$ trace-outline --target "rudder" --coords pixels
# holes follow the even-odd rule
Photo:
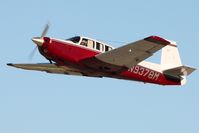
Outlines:
[[[182,66],[181,60],[177,46],[176,42],[171,41],[170,40],[171,44],[166,46],[162,49],[161,60],[161,66],[163,71],[169,69],[174,68],[180,66]]]

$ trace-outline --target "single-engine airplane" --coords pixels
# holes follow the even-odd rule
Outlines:
[[[50,26],[47,24],[43,31],[41,36],[32,38],[32,41],[37,45],[39,52],[51,63],[27,64],[14,64],[10,63],[6,65],[12,66],[18,68],[29,70],[44,71],[48,73],[64,74],[69,75],[75,75],[101,78],[105,77],[121,79],[137,81],[162,85],[184,85],[186,82],[186,77],[196,69],[183,65],[182,65],[180,57],[178,50],[177,45],[174,41],[167,40],[157,36],[151,36],[135,42],[129,43],[125,45],[118,48],[114,48],[111,46],[96,40],[87,37],[77,36],[64,40],[48,37],[45,36]],[[162,48],[161,63],[159,64],[154,63],[145,61],[145,59],[151,57],[154,53]]]

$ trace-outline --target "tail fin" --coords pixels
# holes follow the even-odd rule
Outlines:
[[[186,82],[186,77],[190,74],[195,70],[197,69],[189,67],[188,66],[184,66],[182,65],[180,56],[177,46],[176,42],[171,41],[170,40],[171,44],[166,46],[162,49],[161,62],[161,67],[163,71],[164,74],[181,80],[181,85],[184,85]]]
[[[162,49],[161,62],[162,69],[164,70],[180,66],[182,65],[179,53],[176,42],[170,41],[171,43],[171,45],[168,45],[166,46]]]

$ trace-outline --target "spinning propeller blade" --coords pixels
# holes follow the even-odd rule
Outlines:
[[[41,38],[45,37],[45,35],[46,35],[48,31],[50,26],[49,27],[49,23],[48,22],[45,26],[45,27],[40,37]]]
[[[49,23],[47,23],[44,28],[40,37],[34,37],[33,36],[32,41],[37,45],[29,55],[29,60],[32,60],[35,54],[38,47],[41,46],[42,46],[43,42],[44,42],[43,37],[45,37],[50,27]]]

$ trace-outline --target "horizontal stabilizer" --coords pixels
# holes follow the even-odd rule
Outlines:
[[[186,66],[179,66],[181,67],[177,67],[170,69],[166,69],[168,70],[163,71],[164,74],[169,75],[173,77],[178,77],[191,75],[190,74],[197,69]]]

